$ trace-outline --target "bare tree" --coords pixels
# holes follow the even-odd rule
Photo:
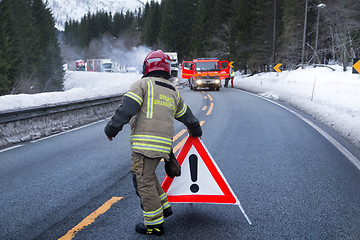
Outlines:
[[[226,59],[229,57],[230,53],[230,46],[231,32],[229,27],[228,24],[222,23],[220,29],[217,33],[217,34],[212,37],[212,42],[216,47],[212,50],[207,53],[210,57],[218,57]]]
[[[360,6],[360,2],[355,0],[343,0],[341,1],[329,0],[326,5],[328,6],[324,9],[325,16],[325,20],[329,25],[329,33],[332,40],[332,44],[331,49],[334,59],[342,63],[343,69],[345,71],[350,62],[350,60],[356,56],[356,47],[354,44],[354,40],[359,38],[360,20],[359,16]]]
[[[303,66],[304,62],[305,54],[306,36],[307,21],[308,9],[308,0],[306,0],[305,6],[305,10],[304,25],[303,33],[302,48],[301,63]]]

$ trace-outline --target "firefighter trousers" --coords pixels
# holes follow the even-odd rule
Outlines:
[[[161,159],[162,158],[149,158],[141,154],[132,151],[132,157],[131,170],[133,174],[133,179],[134,187],[138,196],[141,198],[141,205],[143,212],[145,225],[151,227],[155,227],[163,224],[164,220],[164,216],[163,211],[166,209],[170,210],[170,205],[168,199],[157,178],[155,171]]]

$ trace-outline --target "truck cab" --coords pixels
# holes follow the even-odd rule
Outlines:
[[[165,52],[165,54],[166,54],[170,57],[171,63],[171,77],[178,77],[179,66],[178,65],[178,59],[177,52]]]
[[[191,61],[184,61],[182,65],[182,78],[188,79],[190,88],[192,90],[196,90],[199,88],[209,88],[210,90],[214,90],[219,91],[221,87],[221,80],[225,79],[225,78],[229,77],[229,63],[227,60],[223,61],[219,61],[218,59],[214,58],[198,58]]]
[[[101,71],[104,72],[113,72],[113,64],[111,59],[102,59],[101,62],[102,68],[101,66]]]

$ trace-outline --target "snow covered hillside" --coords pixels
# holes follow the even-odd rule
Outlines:
[[[72,1],[64,0],[43,0],[44,3],[48,2],[48,6],[52,11],[55,21],[55,27],[60,30],[64,30],[65,22],[71,20],[79,20],[85,15],[89,12],[91,13],[95,13],[98,11],[102,11],[114,13],[119,12],[126,12],[127,10],[134,11],[139,8],[143,8],[148,0],[70,0]],[[157,0],[158,3],[161,0]]]

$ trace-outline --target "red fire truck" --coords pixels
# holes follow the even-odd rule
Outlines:
[[[85,62],[82,60],[77,60],[75,61],[76,71],[85,71]]]
[[[199,88],[207,87],[211,90],[216,90],[218,91],[221,87],[221,80],[226,79],[224,78],[229,78],[229,61],[225,60],[226,61],[220,61],[215,58],[198,58],[191,61],[184,61],[182,65],[182,79],[189,79],[190,90],[196,90]]]

